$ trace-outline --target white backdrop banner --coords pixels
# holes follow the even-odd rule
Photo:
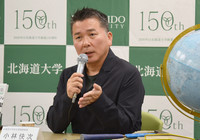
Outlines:
[[[194,25],[195,25],[195,0],[141,0],[130,0],[130,32],[129,38],[130,42],[130,46],[158,46],[156,47],[165,46],[163,47],[169,46],[172,40],[179,34],[184,30]]]
[[[5,3],[5,17],[10,17],[5,19],[5,43],[10,44],[47,44],[51,45],[55,44],[60,45],[66,44],[66,5],[66,0],[53,1],[45,0],[33,0],[35,1],[19,0],[13,4],[13,0],[6,0]]]
[[[9,92],[5,95],[3,108],[2,113],[3,111],[3,118],[2,120],[4,125],[6,126],[19,125],[20,122],[25,121],[31,121],[35,122],[36,127],[40,127],[40,130],[45,131],[50,131],[46,123],[46,118],[47,112],[50,106],[53,102],[53,98],[55,95],[55,93],[17,93]]]

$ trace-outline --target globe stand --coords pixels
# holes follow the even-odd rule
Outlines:
[[[168,48],[166,52],[164,57],[163,64],[162,63],[160,67],[161,77],[161,81],[164,92],[167,98],[172,105],[181,113],[187,117],[193,120],[200,122],[200,120],[196,119],[191,117],[185,113],[186,112],[188,113],[199,118],[200,118],[200,113],[188,107],[179,101],[175,96],[171,90],[168,84],[167,79],[167,62],[169,55],[171,51],[175,45],[183,36],[192,31],[200,29],[200,24],[193,26],[185,30],[174,39]],[[181,111],[178,107],[179,107],[182,109]],[[171,99],[169,97],[170,95]],[[172,101],[173,99],[174,103]],[[182,110],[184,110],[184,113]]]

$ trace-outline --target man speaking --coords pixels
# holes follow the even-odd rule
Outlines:
[[[78,55],[86,54],[88,60],[84,62],[87,63],[80,66],[84,68],[81,72],[77,70],[78,65],[64,69],[60,77],[60,80],[57,89],[57,93],[54,99],[53,105],[49,109],[47,116],[47,123],[50,129],[55,133],[62,133],[68,126],[71,122],[73,133],[97,134],[106,133],[119,133],[123,134],[130,133],[141,129],[141,107],[143,102],[145,90],[144,89],[140,74],[134,66],[124,60],[117,57],[110,48],[113,37],[108,28],[108,23],[107,16],[101,12],[90,8],[84,8],[80,10],[77,10],[71,19],[71,30],[74,46]]]

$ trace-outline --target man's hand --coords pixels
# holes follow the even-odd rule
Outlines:
[[[75,93],[78,94],[80,93],[83,86],[83,81],[82,77],[84,77],[84,75],[79,73],[73,73],[69,79],[68,78],[67,85],[67,93],[68,97],[72,99],[72,98]]]
[[[82,108],[94,102],[99,98],[102,93],[102,89],[101,86],[98,85],[94,83],[93,85],[93,89],[90,91],[84,94],[83,97],[80,98],[78,102],[80,108]]]

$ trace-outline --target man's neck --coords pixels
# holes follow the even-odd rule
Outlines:
[[[99,73],[101,68],[103,64],[98,65],[96,64],[92,65],[94,64],[87,64],[87,73],[89,76],[93,76],[98,74]]]
[[[97,75],[100,71],[104,63],[104,60],[105,62],[107,55],[108,57],[109,49],[108,51],[98,62],[92,63],[88,63],[86,64],[87,68],[87,75],[92,76]]]

